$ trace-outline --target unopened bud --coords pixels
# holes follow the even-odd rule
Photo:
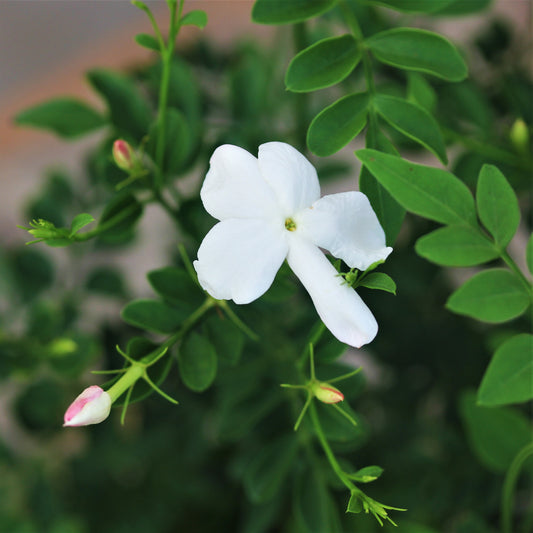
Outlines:
[[[68,408],[64,416],[64,427],[77,427],[100,423],[107,418],[110,412],[112,402],[110,395],[98,386],[90,386],[81,393]]]
[[[320,401],[324,403],[330,404],[337,403],[344,400],[344,395],[337,388],[333,386],[328,383],[321,382],[317,382],[312,385],[312,391],[315,397]]]
[[[117,166],[123,170],[127,172],[131,172],[135,168],[136,164],[136,158],[135,153],[132,147],[125,140],[119,139],[114,142],[112,150],[114,160]]]
[[[510,131],[509,135],[511,140],[513,144],[518,150],[522,151],[526,151],[528,147],[529,143],[529,133],[528,128],[526,124],[523,119],[517,119],[513,124]]]

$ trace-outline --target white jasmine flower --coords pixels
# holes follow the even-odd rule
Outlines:
[[[377,333],[377,322],[368,308],[354,290],[345,283],[320,249],[324,248],[351,267],[364,270],[374,262],[385,259],[393,249],[386,247],[384,232],[366,196],[354,191],[320,197],[320,188],[316,170],[306,158],[290,145],[278,141],[260,145],[257,159],[245,150],[234,145],[224,145],[217,148],[211,158],[210,167],[201,190],[201,199],[206,210],[219,221],[207,234],[198,251],[198,259],[194,263],[200,284],[215,299],[230,299],[239,304],[246,304],[258,298],[270,287],[278,270],[285,259],[308,291],[322,321],[340,341],[358,347],[371,341]]]

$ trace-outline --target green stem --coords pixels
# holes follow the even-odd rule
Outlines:
[[[135,384],[137,380],[141,378],[145,370],[145,366],[141,364],[136,363],[129,367],[125,373],[117,380],[107,392],[110,395],[112,403],[113,403],[127,390]]]
[[[514,493],[517,480],[521,469],[525,461],[531,456],[533,456],[533,441],[520,450],[513,460],[507,472],[504,483],[502,493],[502,529],[503,533],[512,533],[512,510],[514,499]]]
[[[529,281],[514,261],[509,255],[507,251],[501,251],[501,258],[509,267],[520,279],[530,293],[532,292],[533,287],[531,281]]]

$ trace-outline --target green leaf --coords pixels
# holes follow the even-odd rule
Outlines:
[[[206,12],[202,10],[192,10],[184,15],[181,21],[181,25],[192,25],[196,26],[202,30],[207,25],[208,19]]]
[[[424,30],[411,28],[396,28],[375,34],[364,42],[378,60],[386,64],[405,69],[427,73],[449,81],[460,81],[467,77],[467,67],[464,61],[453,44],[439,34]]]
[[[451,4],[455,3],[458,0],[372,0],[372,3],[388,7],[400,12],[411,13],[431,13],[440,9],[442,9]]]
[[[396,294],[396,285],[394,281],[391,277],[384,273],[378,272],[371,272],[362,279],[358,285],[372,289],[376,289]]]
[[[141,46],[148,49],[158,52],[160,52],[160,45],[158,40],[153,36],[149,34],[144,33],[140,33],[135,36],[135,42]]]
[[[174,267],[166,267],[151,271],[147,275],[148,281],[155,292],[164,299],[173,304],[178,304],[189,310],[190,312],[201,304],[205,297],[205,293],[195,283],[185,269]]]
[[[132,193],[123,192],[116,195],[110,200],[106,206],[98,223],[99,228],[108,228],[98,237],[106,242],[114,242],[122,240],[125,235],[130,235],[135,224],[141,216],[143,212],[143,207]]]
[[[82,213],[75,216],[71,223],[70,229],[71,231],[69,236],[71,237],[81,229],[95,220],[93,216],[86,213]]]
[[[254,458],[248,465],[244,473],[243,480],[245,490],[248,497],[253,503],[263,503],[269,501],[277,494],[287,477],[294,464],[295,455],[298,448],[298,439],[293,435],[285,435],[275,440],[270,441],[262,447]]]
[[[107,102],[111,121],[120,134],[124,133],[139,141],[147,134],[151,118],[151,109],[131,79],[108,70],[96,69],[88,72],[87,76],[91,84],[104,98]]]
[[[85,286],[87,290],[111,297],[124,297],[127,293],[121,273],[117,269],[112,267],[102,266],[103,267],[98,267],[91,271],[86,281]]]
[[[330,519],[332,502],[325,482],[318,469],[312,469],[304,472],[297,477],[295,491],[295,495],[293,499],[294,511],[297,522],[301,524],[298,530],[307,533],[323,533],[332,531]]]
[[[209,339],[212,343],[219,359],[227,363],[232,366],[236,365],[239,361],[244,347],[245,339],[244,334],[225,316],[212,315],[204,322]]]
[[[344,416],[336,409],[330,405],[323,404],[317,401],[316,404],[316,409],[325,435],[328,440],[348,444],[353,448],[361,446],[366,439],[367,435],[362,421],[349,405],[345,401],[338,404],[339,408],[349,414],[357,423],[355,426]]]
[[[533,274],[533,232],[530,236],[530,237],[526,246],[526,261],[528,268],[529,272]]]
[[[192,150],[190,130],[187,120],[182,112],[174,108],[169,108],[166,113],[165,128],[165,143],[162,167],[163,173],[171,175],[176,174],[182,171]],[[156,120],[151,126],[147,151],[155,161],[158,135],[158,123]]]
[[[352,71],[361,59],[361,52],[354,37],[349,34],[337,37],[327,38],[315,43],[297,54],[291,61],[288,67],[285,78],[285,84],[288,89],[294,92],[306,92],[324,88],[335,84],[346,78]]]
[[[463,267],[481,264],[499,257],[499,253],[490,240],[480,231],[469,226],[450,225],[436,230],[418,239],[415,246],[416,252],[422,257],[437,264],[445,266]]]
[[[42,129],[48,130],[61,137],[69,139],[81,136],[105,126],[107,122],[103,116],[83,102],[72,98],[56,98],[48,101],[25,110],[17,114],[14,119],[16,124]]]
[[[355,481],[365,483],[371,482],[379,478],[383,472],[383,468],[376,466],[369,466],[361,469],[354,473],[348,475],[349,478]]]
[[[369,99],[368,93],[364,92],[344,96],[320,112],[311,123],[307,135],[307,143],[310,150],[320,156],[328,156],[334,154],[347,144],[362,130],[366,123]]]
[[[451,2],[446,1],[444,6],[434,13],[435,15],[452,16],[464,15],[478,12],[483,10],[489,6],[492,0],[470,0],[466,1],[462,0],[455,0]]]
[[[477,405],[474,391],[468,391],[462,395],[459,406],[461,415],[471,447],[480,462],[492,471],[503,473],[507,470],[517,453],[526,445],[531,442],[531,427],[525,416],[518,411],[509,408],[483,407]]]
[[[356,155],[383,186],[404,208],[416,214],[444,224],[468,224],[475,227],[477,223],[474,200],[468,188],[462,182],[449,172],[437,168],[415,164],[400,158],[369,149],[357,150]]]
[[[173,333],[187,317],[187,314],[179,311],[167,304],[159,300],[143,299],[139,299],[129,303],[122,309],[121,314],[122,319],[129,324],[146,330],[161,333]]]
[[[183,342],[178,352],[179,371],[182,380],[187,387],[196,392],[201,392],[207,389],[213,382],[217,373],[217,357],[214,349],[210,342],[205,338],[194,332],[192,332]]]
[[[413,72],[408,75],[408,85],[407,89],[409,102],[411,101],[419,105],[430,113],[433,113],[436,105],[437,97],[436,92],[423,76]]]
[[[521,315],[529,306],[529,297],[519,278],[513,272],[503,269],[491,269],[476,274],[450,296],[446,304],[447,308],[454,312],[475,318],[479,320],[491,323],[498,323],[507,321]]]
[[[373,104],[380,115],[395,129],[420,144],[433,153],[446,165],[447,162],[446,150],[440,129],[434,118],[425,109],[402,98],[381,94],[377,94],[373,100]]]
[[[476,196],[477,206],[480,220],[494,238],[497,245],[499,245],[502,249],[506,247],[515,233],[520,221],[520,211],[517,199],[513,189],[504,176],[497,167],[491,165],[485,164],[479,173]]]
[[[262,24],[294,24],[322,14],[334,7],[337,0],[256,0],[252,10],[252,22]]]
[[[485,406],[491,406],[525,402],[533,398],[533,334],[519,334],[504,342],[496,351],[483,378],[477,395],[478,403]]]

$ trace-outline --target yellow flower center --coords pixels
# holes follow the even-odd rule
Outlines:
[[[285,221],[285,228],[289,231],[295,231],[296,229],[296,225],[294,221],[290,218],[287,218]]]

